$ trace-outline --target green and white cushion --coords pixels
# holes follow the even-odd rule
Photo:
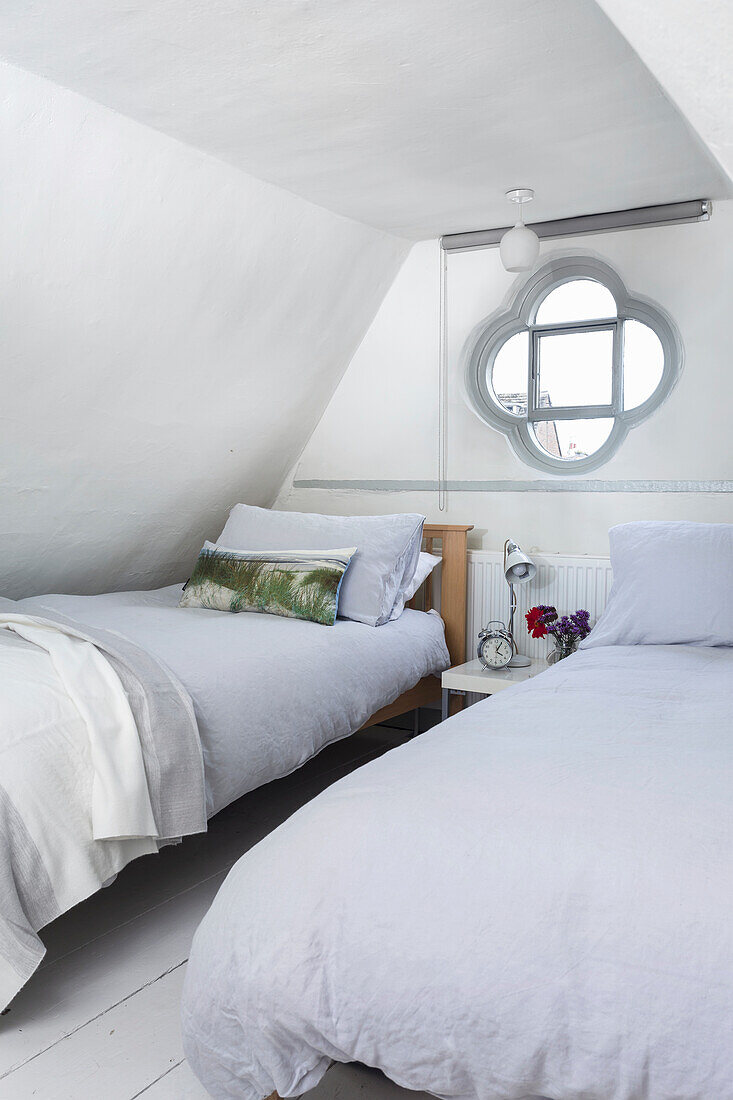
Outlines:
[[[325,625],[333,625],[337,616],[340,586],[356,547],[329,550],[285,551],[235,551],[207,542],[200,553],[192,575],[185,587],[179,603],[180,607],[196,607],[231,612],[258,612],[308,620]]]

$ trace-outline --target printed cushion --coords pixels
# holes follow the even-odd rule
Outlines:
[[[185,586],[179,603],[180,607],[197,607],[229,612],[258,612],[308,620],[325,625],[333,625],[336,619],[341,583],[356,548],[316,551],[236,551],[207,542],[201,551],[190,579]]]

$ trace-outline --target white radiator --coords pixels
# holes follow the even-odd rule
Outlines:
[[[531,554],[538,573],[531,582],[515,586],[517,609],[514,634],[520,652],[532,657],[545,657],[552,644],[546,639],[532,639],[527,633],[524,615],[528,608],[539,604],[554,605],[560,615],[584,608],[589,612],[592,625],[598,619],[606,604],[612,580],[610,559],[576,556]],[[468,555],[467,659],[475,658],[478,634],[490,619],[499,619],[508,625],[509,609],[509,588],[503,576],[503,552],[471,550]]]

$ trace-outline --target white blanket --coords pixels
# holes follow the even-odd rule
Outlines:
[[[61,689],[58,694],[57,735],[74,740],[80,719],[90,748],[89,759],[92,772],[91,810],[93,840],[158,836],[148,789],[141,743],[134,716],[120,680],[108,661],[93,644],[59,624],[27,616],[0,613],[0,630],[13,632],[46,652]],[[4,736],[18,740],[28,726],[35,728],[44,723],[43,708],[51,671],[25,651],[25,662],[17,652],[14,661],[0,661],[0,698],[4,699],[5,717],[10,709],[16,715],[17,729],[9,722],[0,725]],[[65,800],[75,793],[59,788],[55,793],[58,799]],[[14,667],[18,660],[25,665],[24,673]]]
[[[46,613],[44,617],[29,616],[14,602],[0,599],[0,1010],[11,1000],[37,966],[45,952],[36,931],[101,887],[134,857],[157,850],[160,842],[206,828],[201,749],[190,699],[168,671],[125,639]]]
[[[733,649],[649,647],[595,649],[580,653],[529,682],[487,700],[335,784],[258,845],[235,866],[194,938],[183,1003],[184,1044],[191,1065],[215,1100],[261,1100],[276,1088],[282,1097],[296,1097],[315,1085],[333,1059],[374,1065],[406,1087],[462,1100],[517,1100],[528,1096],[578,1100],[732,1100],[733,1088]]]

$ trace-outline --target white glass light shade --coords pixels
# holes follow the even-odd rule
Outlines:
[[[518,224],[504,234],[500,242],[500,255],[503,266],[508,272],[519,272],[531,269],[538,258],[540,247],[540,241],[536,234],[529,228],[523,224]]]

